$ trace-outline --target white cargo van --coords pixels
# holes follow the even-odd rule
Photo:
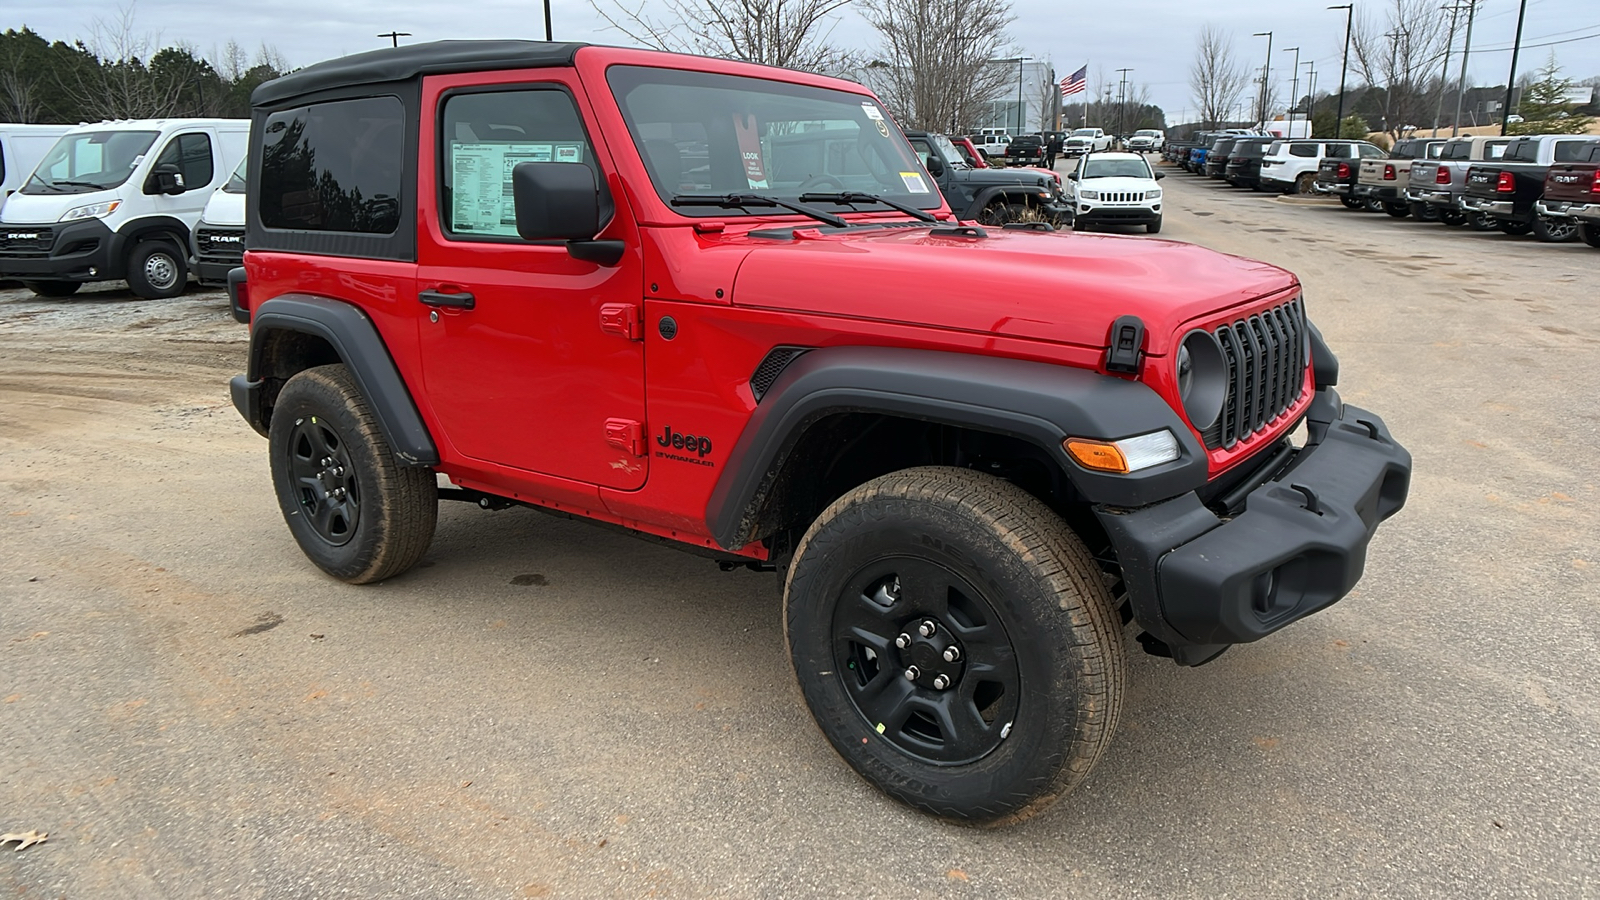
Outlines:
[[[88,282],[126,279],[135,295],[150,299],[177,296],[187,286],[190,234],[213,191],[227,180],[247,151],[249,121],[227,119],[160,119],[111,121],[77,126],[61,136],[0,212],[0,278],[16,279],[43,296],[68,296]]]
[[[245,202],[247,159],[242,159],[231,178],[211,195],[194,230],[192,246],[194,257],[193,269],[199,282],[226,284],[229,271],[243,264],[245,228]]]
[[[0,210],[4,207],[5,199],[22,185],[37,164],[51,148],[59,137],[74,127],[69,125],[0,124]]]

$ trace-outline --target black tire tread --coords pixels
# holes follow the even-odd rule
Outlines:
[[[1076,723],[1075,735],[1053,782],[1021,807],[986,819],[976,822],[960,810],[924,805],[929,811],[964,824],[1003,826],[1032,817],[1081,783],[1105,753],[1115,733],[1126,690],[1128,667],[1120,619],[1097,565],[1078,536],[1039,499],[1003,479],[959,468],[921,467],[894,472],[865,483],[837,499],[819,515],[797,545],[794,558],[801,559],[824,527],[865,501],[882,497],[907,502],[954,502],[959,509],[1009,545],[1019,559],[1053,587],[1060,609],[1067,614],[1083,675],[1079,690],[1089,714]],[[790,566],[784,580],[784,614],[786,622],[796,566]],[[786,651],[791,661],[794,654],[785,628]]]

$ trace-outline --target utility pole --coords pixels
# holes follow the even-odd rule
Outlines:
[[[1287,111],[1288,123],[1288,132],[1285,137],[1293,138],[1294,111],[1298,105],[1298,70],[1300,66],[1299,59],[1300,47],[1284,48],[1281,52],[1288,52],[1293,51],[1295,55],[1295,63],[1292,72],[1290,104]]]
[[[1117,131],[1119,135],[1125,134],[1124,121],[1125,117],[1126,95],[1126,73],[1134,70],[1131,68],[1121,68],[1116,70],[1121,74],[1121,80],[1119,90],[1119,110],[1118,127]]]
[[[1343,119],[1343,112],[1346,94],[1346,81],[1351,34],[1351,29],[1353,22],[1353,3],[1326,7],[1330,9],[1343,9],[1347,11],[1347,25],[1343,58],[1341,69],[1339,96],[1336,123],[1333,137],[1337,139],[1341,136]]]
[[[392,32],[376,35],[380,38],[390,38],[392,42],[392,47],[398,48],[398,37],[405,36],[412,36],[411,33],[400,32],[396,31],[390,31]]]
[[[548,43],[553,41],[552,30],[552,25],[551,4],[550,0],[544,0],[543,7],[545,26],[545,39]]]
[[[1458,91],[1458,97],[1455,114],[1452,125],[1452,137],[1457,136],[1462,110],[1462,105],[1467,85],[1467,68],[1470,51],[1473,24],[1478,0],[1468,0],[1468,20],[1462,59]]]
[[[1019,65],[1018,98],[1018,120],[1017,137],[1023,133],[1024,121],[1023,78],[1024,62],[1034,58],[1026,57],[1019,57],[1017,61]]]
[[[1515,83],[1518,58],[1527,4],[1527,0],[1521,0],[1512,54],[1510,70],[1502,112],[1501,134],[1505,135],[1511,113],[1513,94]]]
[[[1264,126],[1266,120],[1268,96],[1268,87],[1270,75],[1270,64],[1272,48],[1273,32],[1268,30],[1267,32],[1255,33],[1251,36],[1266,36],[1268,40],[1267,45],[1266,62],[1263,69],[1260,97],[1258,121]]]
[[[1314,129],[1314,115],[1316,79],[1315,61],[1307,61],[1304,65],[1308,67],[1308,100],[1306,117],[1308,126],[1308,137],[1312,137]]]
[[[1444,58],[1433,130],[1433,136],[1437,138],[1442,118],[1442,108],[1448,75],[1450,56],[1453,46],[1454,36],[1459,11],[1468,7],[1459,4],[1440,7],[1451,12],[1451,21],[1447,39],[1446,51]]]

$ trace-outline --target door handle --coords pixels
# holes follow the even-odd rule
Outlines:
[[[418,294],[420,303],[434,307],[446,307],[470,310],[475,308],[475,298],[471,292],[445,293],[434,291],[424,291]]]

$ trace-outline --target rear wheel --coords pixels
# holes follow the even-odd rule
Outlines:
[[[76,293],[81,287],[81,283],[65,281],[25,281],[21,283],[24,288],[42,297],[59,298],[70,296]]]
[[[1534,226],[1531,222],[1523,222],[1512,220],[1501,220],[1496,223],[1499,230],[1508,235],[1517,236],[1526,235],[1532,231]]]
[[[1583,222],[1580,226],[1580,232],[1582,240],[1592,247],[1600,249],[1600,223],[1592,222]]]
[[[1440,209],[1437,214],[1439,221],[1448,226],[1454,227],[1466,224],[1467,220],[1467,216],[1458,210],[1450,209]]]
[[[1076,535],[1042,502],[1007,481],[967,470],[929,467],[900,471],[870,481],[837,500],[816,519],[798,545],[784,590],[785,635],[798,686],[825,737],[852,768],[888,795],[929,813],[973,823],[998,824],[1030,817],[1079,784],[1104,752],[1116,728],[1127,674],[1119,617],[1096,562]]]
[[[349,583],[371,583],[402,573],[419,561],[431,542],[437,517],[437,483],[431,468],[400,466],[359,387],[345,365],[326,365],[305,370],[290,378],[277,397],[269,430],[269,455],[275,489],[289,529],[306,556],[327,573]]]
[[[1385,202],[1383,205],[1383,211],[1392,217],[1399,218],[1407,217],[1410,213],[1410,208],[1408,204],[1395,202]]]
[[[1294,184],[1294,193],[1301,195],[1311,195],[1315,193],[1315,173],[1309,172],[1305,172],[1297,177]]]
[[[1353,210],[1363,208],[1363,201],[1347,195],[1339,195],[1339,202],[1347,208]]]
[[[1574,218],[1536,215],[1532,223],[1532,230],[1535,236],[1542,242],[1562,243],[1577,240],[1579,231],[1577,222]]]
[[[153,240],[138,243],[129,255],[127,277],[130,288],[135,295],[145,299],[165,299],[179,296],[187,286],[188,273],[186,256],[173,245],[163,241]]]
[[[1499,228],[1499,221],[1491,215],[1481,212],[1466,213],[1466,221],[1469,227],[1477,231],[1493,231]]]
[[[1363,210],[1374,213],[1383,211],[1385,205],[1383,201],[1374,197],[1370,197],[1361,201]]]
[[[1407,205],[1410,215],[1418,221],[1430,222],[1439,221],[1439,214],[1437,210],[1432,204],[1421,202],[1412,202]]]

